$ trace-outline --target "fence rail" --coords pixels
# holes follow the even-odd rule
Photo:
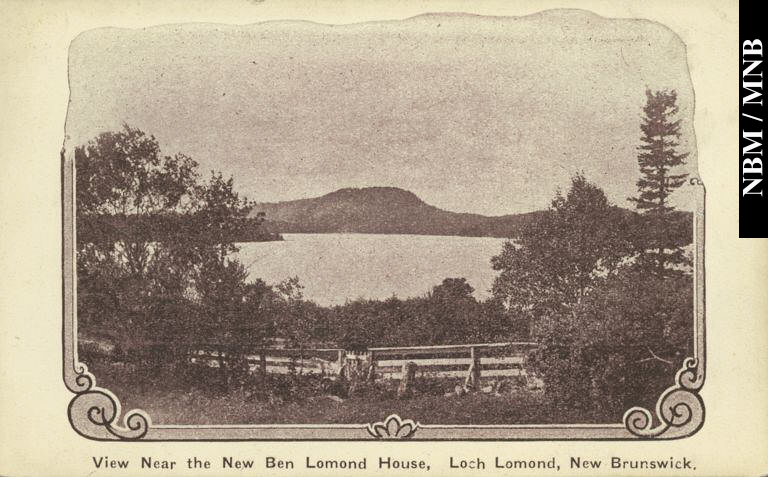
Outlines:
[[[338,375],[341,371],[338,352],[344,350],[297,350],[275,349],[266,349],[262,352],[257,354],[249,354],[245,356],[251,373],[261,371],[276,374],[298,374],[303,375],[310,374],[329,375],[333,376]],[[229,356],[225,353],[220,354],[216,351],[210,351],[200,350],[191,354],[190,361],[194,363],[201,363],[211,367],[220,367],[222,360],[226,366],[230,364]],[[311,354],[325,354],[329,351],[333,351],[336,356],[335,360],[321,358]]]
[[[414,377],[445,378],[465,378],[465,384],[479,386],[484,378],[504,378],[521,377],[528,385],[528,372],[526,368],[526,362],[528,351],[536,346],[536,343],[526,342],[503,342],[495,343],[386,348],[371,348],[367,357],[370,364],[369,379],[393,379],[402,380],[407,372],[409,366],[415,365]]]
[[[502,342],[455,345],[392,347],[381,347],[371,348],[365,352],[352,352],[334,348],[318,349],[286,349],[266,348],[246,355],[249,371],[280,374],[319,374],[333,377],[343,375],[348,378],[354,375],[361,376],[370,381],[381,379],[402,380],[408,367],[415,365],[414,377],[445,378],[465,378],[465,384],[477,386],[486,378],[519,378],[532,387],[539,387],[540,380],[531,378],[527,369],[527,354],[538,344],[530,342]],[[218,368],[222,362],[228,365],[229,355],[209,350],[199,350],[191,354],[190,361]]]

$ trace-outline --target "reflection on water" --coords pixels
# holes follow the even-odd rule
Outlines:
[[[439,236],[355,234],[284,234],[284,242],[240,243],[239,259],[248,267],[251,279],[259,278],[272,285],[292,276],[298,276],[304,288],[305,298],[313,300],[322,305],[343,304],[347,299],[366,298],[386,298],[395,295],[402,298],[422,295],[448,277],[464,277],[475,289],[475,296],[479,299],[487,298],[496,273],[491,267],[490,258],[500,252],[504,239],[492,238]]]

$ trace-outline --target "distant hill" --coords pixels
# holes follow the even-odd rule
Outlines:
[[[346,188],[315,198],[281,202],[257,204],[253,211],[266,213],[266,225],[269,230],[282,233],[354,233],[444,235],[489,237],[514,237],[521,227],[544,212],[539,212],[491,217],[477,214],[449,212],[427,204],[410,191],[392,187],[370,187],[366,188]]]
[[[469,213],[457,213],[443,210],[426,203],[412,192],[394,187],[370,187],[366,188],[344,188],[319,197],[274,203],[261,203],[256,205],[253,215],[263,211],[266,215],[265,229],[274,233],[351,233],[445,235],[476,237],[497,237],[501,238],[516,237],[524,226],[540,219],[546,211],[498,216],[487,216]],[[678,236],[683,243],[691,243],[692,216],[691,212],[676,212],[677,219],[674,229],[669,232]],[[628,235],[635,235],[645,228],[641,217],[632,210],[622,209]]]

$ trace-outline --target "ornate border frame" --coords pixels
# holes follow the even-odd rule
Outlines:
[[[123,412],[119,399],[109,390],[98,386],[95,378],[78,358],[77,345],[76,294],[74,159],[62,148],[62,211],[63,323],[62,336],[63,358],[63,379],[67,388],[75,394],[68,407],[69,421],[75,431],[86,438],[102,441],[118,440],[171,441],[323,440],[409,439],[416,440],[599,440],[678,439],[695,434],[704,424],[705,406],[699,393],[705,381],[704,218],[705,187],[699,178],[691,178],[688,185],[696,188],[696,209],[693,216],[694,238],[694,289],[693,356],[685,359],[684,365],[676,374],[673,384],[659,396],[654,412],[637,406],[627,410],[621,423],[591,424],[459,425],[422,424],[393,414],[377,423],[327,425],[303,424],[271,425],[198,425],[152,424],[151,418],[143,409]]]
[[[66,386],[74,395],[68,406],[68,418],[74,430],[85,438],[102,441],[247,441],[360,440],[383,439],[490,441],[517,440],[614,440],[677,439],[691,436],[703,426],[705,415],[704,403],[699,393],[704,383],[706,363],[704,237],[705,189],[700,177],[691,177],[687,186],[696,188],[693,220],[694,272],[693,317],[693,356],[686,358],[671,384],[659,397],[654,410],[634,406],[626,411],[621,422],[596,424],[455,425],[423,424],[392,414],[379,422],[355,424],[213,425],[153,424],[149,415],[143,410],[123,411],[119,399],[109,390],[98,386],[96,379],[79,360],[77,348],[76,281],[75,167],[73,153],[64,147],[61,152],[62,228],[62,321],[63,379]]]

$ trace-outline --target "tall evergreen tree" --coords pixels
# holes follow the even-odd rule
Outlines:
[[[637,181],[638,195],[629,199],[647,219],[641,261],[647,264],[651,264],[659,275],[666,274],[667,266],[683,263],[685,259],[682,249],[672,233],[672,214],[675,210],[669,200],[672,193],[684,184],[687,174],[674,172],[675,168],[684,164],[684,159],[688,156],[688,152],[679,152],[680,140],[680,120],[675,118],[678,112],[676,90],[646,91],[647,100],[644,109],[644,116],[641,126],[642,134],[638,157],[641,176]]]

